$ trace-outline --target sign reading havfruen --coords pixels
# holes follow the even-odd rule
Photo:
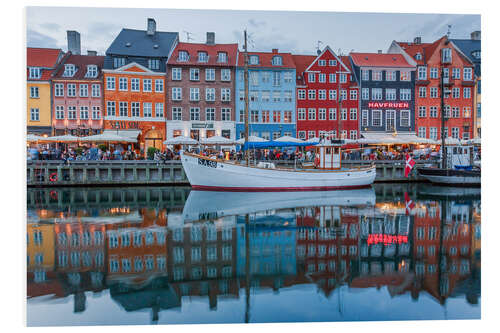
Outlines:
[[[409,108],[409,103],[407,102],[369,102],[368,105],[369,108]]]

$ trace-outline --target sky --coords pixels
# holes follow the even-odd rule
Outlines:
[[[157,30],[179,32],[181,41],[186,43],[188,34],[191,38],[190,42],[205,43],[207,30],[215,32],[216,43],[238,43],[241,49],[243,42],[243,29],[249,30],[249,51],[270,51],[274,48],[278,48],[280,52],[291,52],[297,54],[314,54],[319,46],[321,50],[328,45],[338,54],[346,55],[350,52],[376,52],[381,49],[385,53],[393,40],[402,41],[411,41],[418,36],[422,37],[422,42],[432,42],[446,34],[451,24],[451,38],[469,39],[472,31],[481,30],[480,15],[448,14],[414,14],[330,12],[210,10],[148,9],[118,8],[37,7],[26,7],[27,47],[39,47],[60,48],[67,51],[66,30],[75,30],[81,33],[81,49],[83,55],[88,50],[95,50],[102,56],[122,28],[146,30],[147,17],[155,18],[157,25]]]

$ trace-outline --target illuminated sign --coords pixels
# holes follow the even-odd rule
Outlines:
[[[385,245],[407,243],[408,241],[408,236],[398,235],[376,234],[369,234],[368,236],[367,243],[368,245],[381,243]]]
[[[139,129],[139,123],[136,121],[109,121],[111,128],[116,129]]]
[[[407,102],[369,102],[368,105],[369,108],[409,108],[409,103]]]

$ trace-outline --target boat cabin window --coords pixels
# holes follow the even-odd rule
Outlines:
[[[339,149],[339,147],[335,147],[334,150],[334,154],[339,154],[340,147]]]
[[[326,148],[326,154],[331,154],[331,148]]]

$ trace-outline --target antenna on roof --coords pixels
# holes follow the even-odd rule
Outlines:
[[[317,43],[316,50],[317,48],[317,54],[319,55],[321,52],[320,48],[320,44],[322,44],[322,41],[318,40]]]
[[[450,38],[452,25],[447,25],[448,29],[447,32],[446,36],[447,34],[447,38]]]
[[[254,34],[255,33],[249,33],[251,34],[247,34],[247,43],[249,43],[252,48],[255,48],[255,42],[253,38]]]
[[[338,51],[338,56],[343,56],[341,48],[339,48]]]
[[[184,30],[183,32],[186,34],[186,39],[188,43],[192,40],[193,40],[195,39],[190,36],[194,34],[192,33]]]

